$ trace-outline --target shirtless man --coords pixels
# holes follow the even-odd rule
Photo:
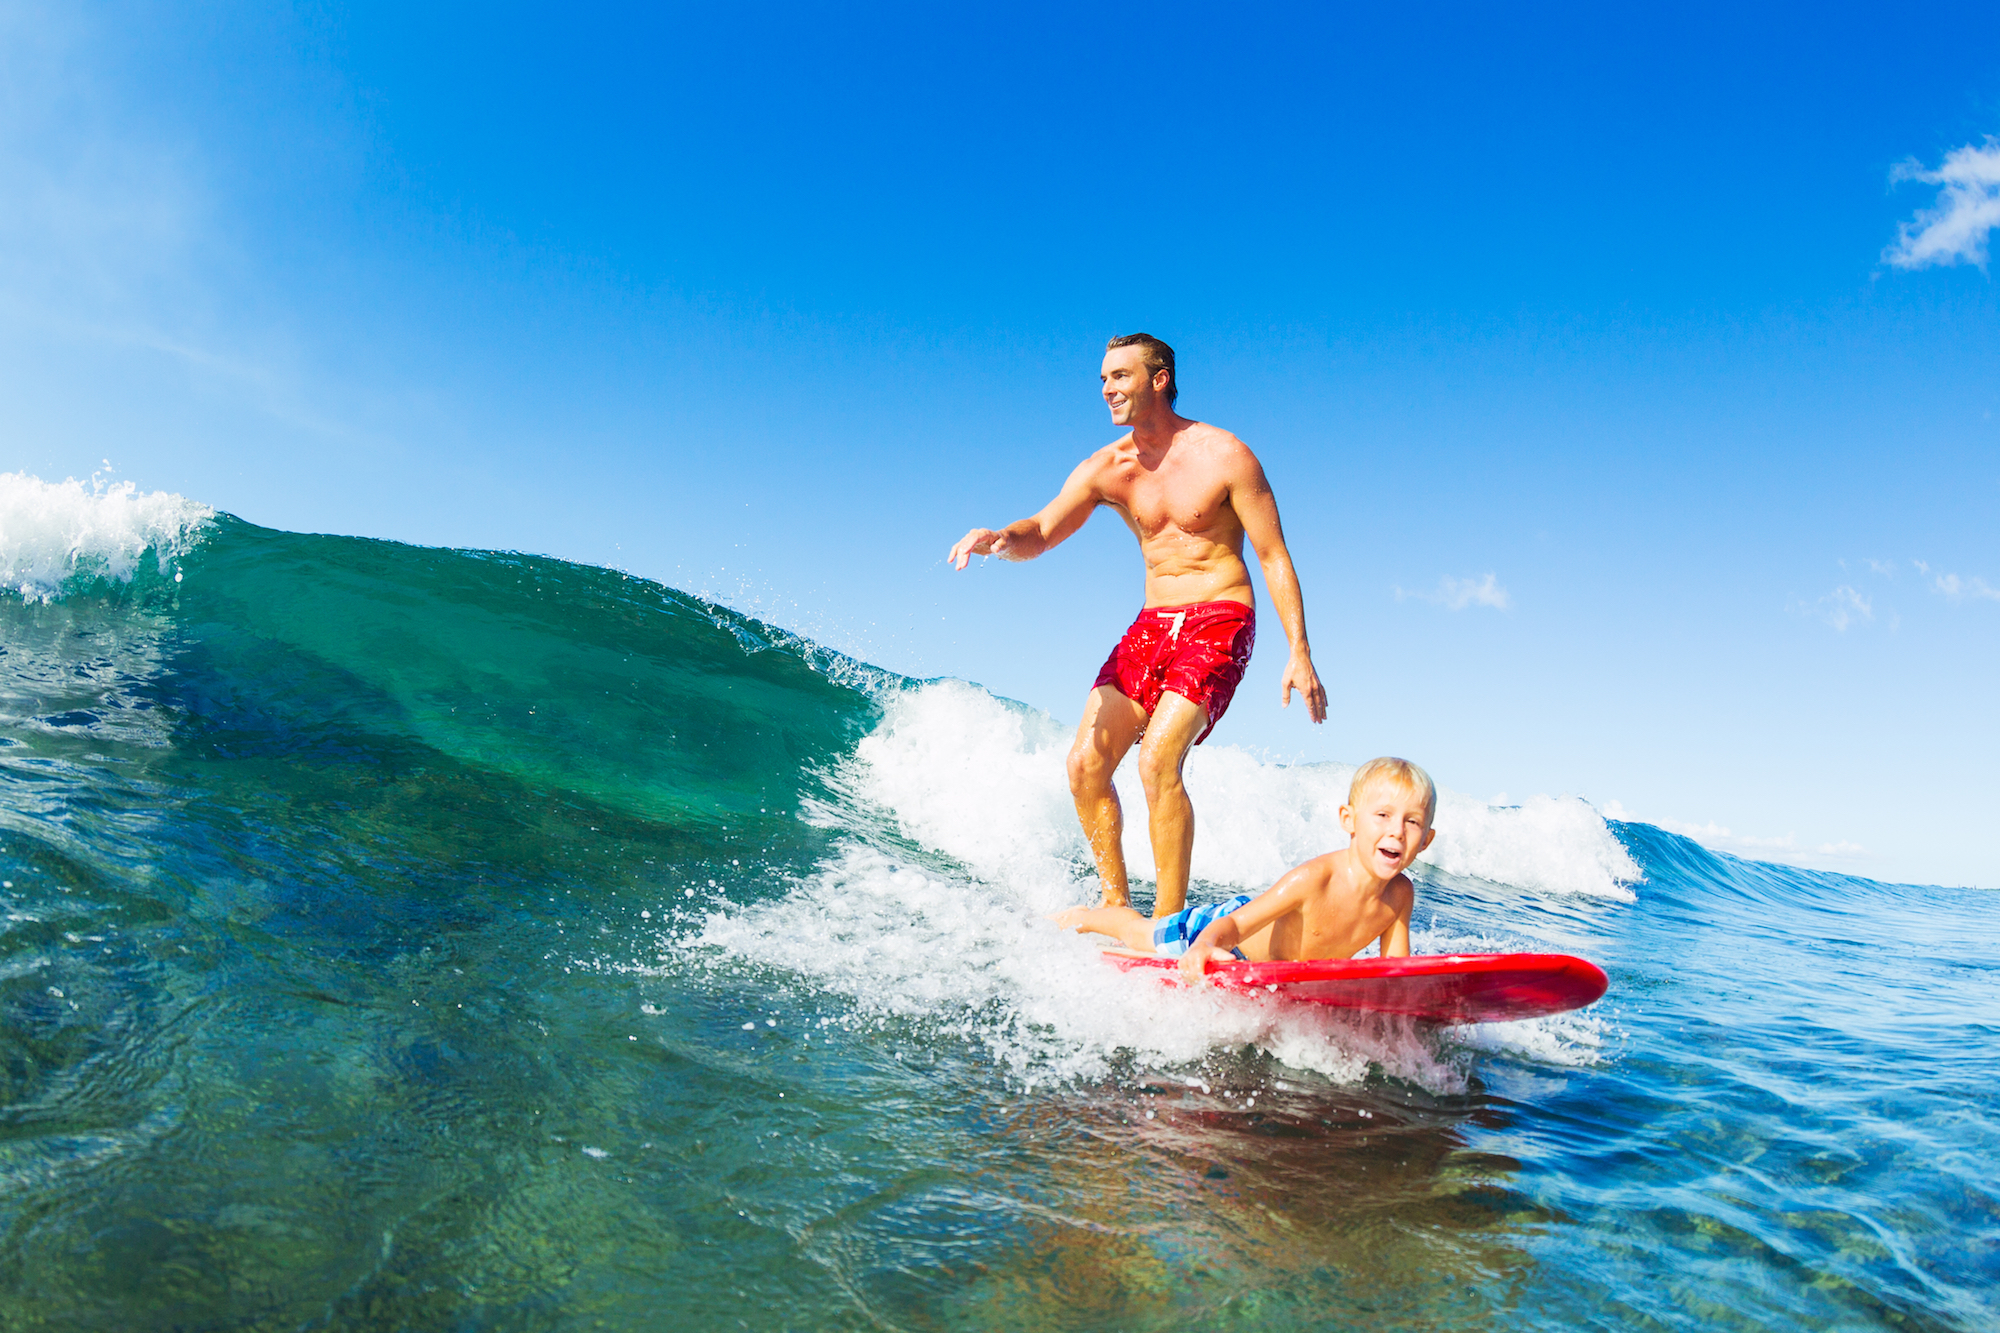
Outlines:
[[[1157,872],[1155,917],[1169,916],[1185,906],[1194,831],[1193,811],[1181,779],[1186,755],[1220,720],[1250,659],[1255,631],[1254,594],[1242,550],[1248,536],[1291,646],[1280,689],[1284,706],[1298,689],[1315,724],[1326,715],[1326,694],[1312,666],[1299,585],[1284,539],[1275,500],[1258,460],[1228,431],[1178,416],[1173,349],[1140,332],[1110,340],[1099,377],[1113,422],[1131,431],[1078,464],[1055,499],[1034,516],[997,530],[974,528],[952,548],[949,559],[961,571],[974,554],[1021,561],[1037,557],[1075,533],[1100,505],[1115,509],[1137,537],[1146,568],[1145,607],[1098,674],[1068,759],[1070,788],[1101,879],[1104,905],[1130,905],[1122,846],[1123,814],[1111,777],[1141,735],[1139,766]]]

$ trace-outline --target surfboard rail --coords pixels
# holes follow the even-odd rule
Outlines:
[[[1579,1009],[1600,999],[1608,989],[1608,975],[1588,960],[1567,954],[1511,953],[1428,955],[1367,959],[1257,962],[1232,960],[1211,965],[1206,976],[1226,992],[1269,995],[1285,1000],[1405,1016],[1430,1022],[1456,1024],[1524,1019]],[[1112,948],[1104,954],[1124,971],[1156,974],[1161,980],[1179,984],[1178,960]]]

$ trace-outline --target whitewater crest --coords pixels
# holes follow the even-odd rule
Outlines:
[[[1155,1067],[1187,1067],[1224,1050],[1254,1046],[1292,1067],[1351,1084],[1375,1068],[1439,1092],[1463,1088],[1468,1047],[1395,1020],[1146,986],[1101,964],[1098,941],[1055,929],[1047,914],[1095,897],[1095,880],[1064,782],[1068,730],[1051,717],[962,682],[943,680],[883,695],[881,721],[826,778],[831,800],[809,806],[806,817],[842,835],[835,850],[778,896],[740,907],[719,903],[693,923],[692,941],[725,967],[750,959],[849,997],[863,1015],[920,1023],[981,1045],[1023,1082],[1101,1077],[1123,1052]],[[1229,747],[1201,748],[1190,759],[1186,776],[1201,822],[1194,868],[1197,898],[1217,886],[1259,892],[1293,864],[1345,844],[1336,818],[1354,768],[1348,765],[1276,766]],[[1550,798],[1499,808],[1450,792],[1440,794],[1439,837],[1427,859],[1448,875],[1476,876],[1519,893],[1630,901],[1639,870],[1600,816],[1581,800]],[[1488,1034],[1485,1047],[1517,1049],[1549,1063],[1589,1063],[1598,1058],[1602,1027],[1583,1015]],[[1126,853],[1136,878],[1153,874],[1140,794],[1129,771],[1118,778],[1128,813]],[[1533,940],[1473,937],[1434,926],[1413,932],[1419,953],[1536,946]]]
[[[1372,1066],[1435,1092],[1457,1092],[1465,1086],[1465,1059],[1404,1019],[1346,1014],[1142,983],[1102,963],[1099,940],[1057,930],[1042,914],[1052,901],[1024,886],[983,884],[909,863],[857,840],[845,845],[779,899],[706,913],[693,935],[713,968],[734,969],[747,961],[781,970],[853,1001],[849,1023],[879,1026],[886,1019],[930,1038],[962,1041],[982,1048],[1013,1081],[1026,1086],[1102,1078],[1124,1052],[1155,1068],[1198,1066],[1218,1052],[1253,1046],[1296,1068],[1351,1085],[1363,1081]]]
[[[1071,732],[1052,718],[962,682],[944,680],[885,696],[883,719],[836,777],[850,795],[890,813],[904,837],[950,855],[982,878],[1068,890],[1089,873],[1087,852],[1068,794],[1063,760]],[[1346,844],[1338,817],[1355,769],[1350,764],[1271,764],[1235,747],[1203,745],[1190,753],[1184,776],[1199,819],[1192,875],[1214,885],[1260,892],[1293,865]],[[1419,860],[1440,870],[1535,892],[1630,901],[1641,872],[1601,815],[1578,797],[1539,797],[1500,807],[1448,790],[1440,790],[1436,839]],[[1149,880],[1155,873],[1136,771],[1129,758],[1115,779],[1127,816],[1123,850],[1134,877]]]
[[[0,584],[26,601],[48,603],[79,581],[100,578],[129,583],[150,550],[162,575],[194,548],[216,511],[172,492],[139,492],[134,482],[109,482],[101,472],[85,483],[72,479],[50,484],[24,472],[0,474]]]

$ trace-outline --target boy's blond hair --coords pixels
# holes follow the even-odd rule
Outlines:
[[[1356,770],[1351,782],[1348,805],[1358,806],[1362,794],[1369,784],[1378,780],[1390,781],[1407,791],[1422,795],[1426,806],[1425,824],[1428,829],[1434,820],[1437,802],[1436,787],[1424,768],[1402,758],[1383,756],[1369,761]]]

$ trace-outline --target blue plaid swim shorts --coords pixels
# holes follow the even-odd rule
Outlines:
[[[1242,894],[1218,903],[1186,908],[1158,921],[1152,930],[1156,955],[1171,957],[1181,956],[1206,927],[1215,921],[1234,912],[1252,901],[1251,895]],[[1238,959],[1245,957],[1238,948],[1232,951]]]

